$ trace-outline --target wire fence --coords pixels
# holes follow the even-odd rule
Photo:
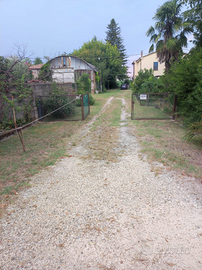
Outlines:
[[[54,96],[54,99],[51,98],[51,96],[38,96],[36,100],[36,105],[38,109],[38,113],[39,117],[27,124],[7,131],[0,132],[0,140],[13,134],[21,130],[34,124],[39,121],[70,121],[85,120],[88,115],[90,114],[89,94],[87,93],[83,95],[74,95],[58,96]]]
[[[142,94],[138,93],[133,93],[132,95],[131,110],[131,119],[134,120],[159,120],[174,119],[175,117],[176,108],[177,96],[173,94],[169,93],[146,93]]]

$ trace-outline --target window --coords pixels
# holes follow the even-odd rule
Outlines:
[[[158,62],[154,62],[153,65],[153,70],[158,71]]]
[[[65,68],[66,64],[66,59],[67,58],[63,57],[63,65]]]

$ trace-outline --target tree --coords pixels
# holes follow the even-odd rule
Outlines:
[[[142,85],[147,81],[148,81],[151,76],[153,76],[154,78],[153,71],[152,69],[148,70],[149,69],[143,69],[145,70],[141,70],[138,72],[138,76],[136,76],[136,77],[133,84],[132,85],[133,92],[138,93],[140,93],[145,92],[143,91],[142,90]],[[148,91],[146,91],[146,92],[150,92]]]
[[[25,46],[15,45],[16,49],[16,54],[6,58],[2,56],[0,58],[0,82],[1,80],[0,87],[0,94],[2,93],[9,92],[10,86],[18,80],[21,79],[23,74],[26,74],[25,79],[30,79],[30,71],[28,70],[30,59],[26,56],[27,52]]]
[[[193,27],[194,39],[195,39],[193,42],[196,46],[198,48],[202,47],[202,2],[198,0],[186,0],[181,2],[184,3],[189,4],[190,9],[184,12],[184,16],[189,23],[191,23],[192,29]]]
[[[43,64],[43,63],[40,57],[36,57],[34,61],[34,65]]]
[[[52,81],[52,70],[50,68],[50,62],[47,62],[47,63],[43,65],[40,69],[38,78],[41,80],[46,81]]]
[[[202,47],[200,50],[196,49],[191,50],[191,52],[174,63],[170,69],[170,71],[162,77],[165,87],[168,91],[173,92],[173,90],[178,97],[178,105],[177,103],[178,112],[181,114],[185,121],[185,123],[191,123],[200,121],[202,114]]]
[[[116,77],[121,78],[126,76],[127,68],[122,66],[122,61],[120,57],[120,54],[116,46],[113,46],[109,43],[105,43],[102,41],[98,41],[96,37],[94,37],[90,42],[84,43],[82,47],[78,50],[73,50],[75,51],[71,54],[74,56],[80,57],[82,59],[90,63],[96,67],[97,68],[98,68],[103,88],[107,86],[109,82],[109,86],[113,87],[113,86],[116,82]]]
[[[116,23],[114,19],[112,19],[110,23],[107,27],[108,31],[107,29],[106,35],[107,33],[106,41],[110,43],[112,46],[116,45],[119,52],[120,52],[120,56],[122,60],[123,65],[126,65],[127,61],[126,59],[126,55],[125,51],[126,51],[123,44],[123,40],[121,36],[121,30],[117,23]]]
[[[182,7],[182,3],[177,0],[166,1],[161,7],[158,8],[154,17],[153,18],[156,22],[154,27],[152,26],[149,28],[146,34],[147,36],[151,36],[150,42],[153,43],[148,52],[154,51],[154,44],[156,44],[156,48],[157,56],[159,59],[160,63],[165,62],[165,70],[167,73],[171,66],[171,63],[178,59],[180,53],[182,53],[182,47],[187,45],[187,39],[186,34],[192,31],[191,27],[189,22],[184,22],[184,18],[181,16],[180,12]]]
[[[25,84],[26,80],[31,78],[30,72],[28,69],[30,60],[26,56],[26,46],[16,46],[17,50],[15,55],[6,58],[2,56],[0,58],[0,121],[5,120],[9,118],[9,114],[7,113],[7,109],[9,112],[9,108],[15,107],[18,111],[23,110],[25,120],[28,120],[29,113],[31,108],[29,102],[22,103],[22,108],[15,105],[14,101],[9,100],[12,96],[19,101],[21,101],[25,98],[29,98],[30,102],[32,98],[32,89]]]

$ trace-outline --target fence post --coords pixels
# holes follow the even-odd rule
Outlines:
[[[89,110],[88,114],[90,114],[90,104],[89,95],[89,91],[88,93],[88,109],[89,107],[88,112]]]
[[[172,119],[175,120],[175,116],[177,103],[177,95],[175,95],[174,98],[173,113]]]
[[[135,120],[134,119],[133,115],[134,117],[134,105],[135,101],[133,100],[134,94],[132,94],[131,103],[131,120]]]
[[[82,116],[82,120],[85,120],[84,114],[84,110],[83,97],[83,93],[81,96],[81,104]]]
[[[39,95],[39,117],[40,119],[42,115],[41,114],[41,99]]]

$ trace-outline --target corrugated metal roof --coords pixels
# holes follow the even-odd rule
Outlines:
[[[50,62],[58,58],[64,57],[68,57],[77,59],[84,62],[86,65],[90,67],[90,69],[91,69],[96,72],[98,72],[98,70],[95,66],[80,58],[75,56],[67,55],[60,55],[62,56],[58,56],[48,61]]]

